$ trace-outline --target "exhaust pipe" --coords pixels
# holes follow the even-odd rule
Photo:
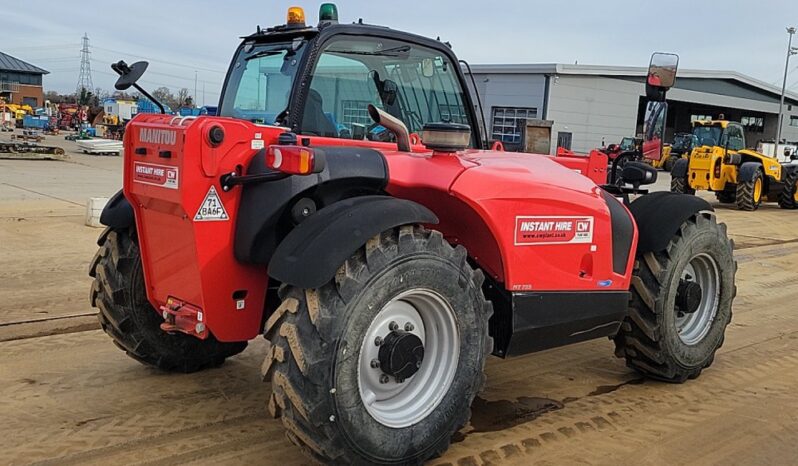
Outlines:
[[[378,108],[373,105],[369,104],[368,109],[369,114],[375,123],[381,125],[389,130],[395,135],[399,151],[410,152],[410,141],[409,132],[405,124],[400,120],[394,117],[388,113]]]

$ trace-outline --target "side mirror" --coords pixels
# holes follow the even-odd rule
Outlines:
[[[668,89],[674,85],[679,61],[678,55],[669,53],[654,53],[651,58],[650,64],[648,69],[647,82],[651,86]]]
[[[121,91],[126,90],[136,83],[139,80],[146,70],[148,66],[148,62],[144,61],[137,62],[131,65],[127,65],[124,61],[120,61],[111,65],[112,69],[120,75],[115,84],[115,88]]]
[[[641,185],[654,184],[657,180],[657,170],[650,165],[640,162],[630,162],[632,161],[626,163],[622,171],[621,179],[624,183],[632,185],[636,190]]]

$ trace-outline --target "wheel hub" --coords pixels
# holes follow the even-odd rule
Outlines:
[[[384,339],[379,349],[378,357],[381,370],[386,374],[395,378],[398,382],[413,376],[420,368],[422,364],[424,356],[424,348],[423,343],[419,337],[412,333],[406,332],[402,330],[393,330]]]
[[[695,313],[700,306],[703,292],[701,286],[695,282],[682,279],[678,286],[676,300],[676,305],[682,313],[689,314]]]

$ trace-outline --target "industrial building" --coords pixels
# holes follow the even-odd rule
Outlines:
[[[539,127],[536,151],[554,152],[558,146],[581,152],[619,141],[623,138],[641,133],[644,111],[646,68],[637,67],[551,64],[472,65],[475,84],[479,94],[490,139],[502,141],[509,150],[524,149],[526,135]],[[745,128],[748,145],[755,147],[758,141],[775,140],[781,89],[748,76],[732,71],[680,70],[674,87],[668,94],[669,110],[666,125],[666,141],[676,132],[689,132],[693,120],[722,118],[742,122]],[[790,142],[798,141],[798,94],[788,93],[785,101],[782,139]]]
[[[34,109],[44,104],[44,94],[42,84],[42,76],[49,73],[48,71],[6,54],[0,51],[0,97],[7,103],[21,105],[28,105]]]

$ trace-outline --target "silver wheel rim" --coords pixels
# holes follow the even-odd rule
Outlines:
[[[373,320],[366,333],[361,348],[358,367],[358,385],[361,401],[371,416],[381,424],[394,428],[401,428],[416,424],[430,414],[439,404],[452,384],[459,360],[460,337],[454,310],[447,300],[434,291],[427,289],[413,289],[401,293],[384,306]],[[378,338],[383,339],[390,333],[390,326],[394,321],[400,329],[412,328],[408,331],[419,337],[424,344],[424,355],[419,371],[399,384],[392,376],[386,383],[381,383],[382,370],[378,367],[372,367],[372,361],[378,359],[379,347],[375,342]]]
[[[686,313],[676,312],[676,327],[680,338],[686,345],[695,345],[704,339],[709,332],[718,310],[720,295],[720,284],[719,270],[717,264],[713,258],[707,254],[701,253],[690,259],[682,274],[681,279],[694,282],[701,286],[701,301],[697,310],[692,313]]]

